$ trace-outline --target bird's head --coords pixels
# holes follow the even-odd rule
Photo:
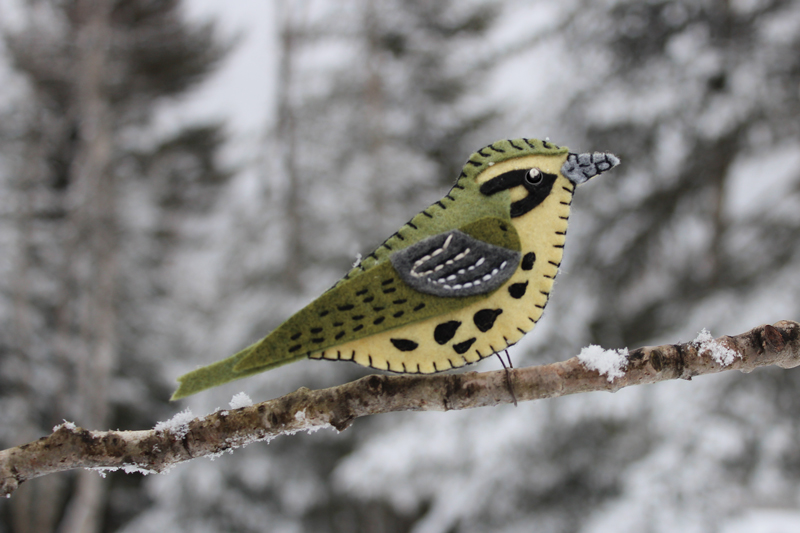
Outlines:
[[[555,145],[546,141],[522,138],[495,142],[472,154],[466,163],[455,187],[463,188],[476,197],[501,203],[508,208],[511,218],[522,216],[543,202],[554,188],[563,188],[572,191],[579,185],[619,164],[619,160],[614,154],[597,152],[577,154],[570,152],[568,148]]]

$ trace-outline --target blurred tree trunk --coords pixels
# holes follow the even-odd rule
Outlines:
[[[78,126],[78,141],[76,157],[70,170],[73,196],[69,199],[68,226],[69,236],[66,267],[73,282],[68,287],[67,306],[78,303],[75,326],[82,342],[67,347],[69,360],[73,361],[77,383],[75,403],[77,419],[90,421],[96,427],[106,427],[108,414],[108,387],[117,352],[116,324],[117,241],[116,192],[111,166],[113,130],[110,108],[104,82],[109,73],[108,53],[111,35],[110,19],[111,3],[104,0],[78,0],[76,7],[75,108],[74,113]],[[77,485],[60,528],[60,533],[91,533],[99,530],[100,513],[104,493],[101,488],[102,478],[93,472],[83,471],[77,477]]]

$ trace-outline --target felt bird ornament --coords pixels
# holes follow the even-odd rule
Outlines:
[[[352,361],[368,367],[402,373],[434,373],[474,363],[510,347],[533,328],[542,315],[561,264],[571,203],[576,186],[619,164],[618,157],[604,152],[577,154],[546,141],[522,138],[494,142],[471,155],[452,189],[442,199],[420,212],[351,270],[338,283],[261,340],[226,359],[179,377],[180,386],[171,399],[178,399],[218,385],[306,358]]]

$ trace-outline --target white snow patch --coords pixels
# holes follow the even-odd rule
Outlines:
[[[355,261],[352,265],[353,269],[354,268],[359,266],[362,260],[362,255],[360,252],[356,254],[356,258]]]
[[[627,348],[606,350],[597,345],[591,345],[582,349],[578,357],[585,368],[598,371],[600,375],[607,375],[608,382],[612,382],[616,378],[624,377],[624,370],[627,366],[628,360],[628,352]]]
[[[713,359],[719,364],[726,366],[730,365],[740,355],[733,350],[722,345],[716,341],[707,329],[703,328],[698,335],[692,342],[698,345],[698,355],[702,356],[704,351],[709,351]]]
[[[62,428],[69,430],[74,430],[77,426],[72,422],[71,422],[64,420],[65,421],[61,424],[57,425],[53,427],[53,432],[55,432]]]
[[[155,425],[154,430],[158,433],[171,432],[174,436],[174,440],[180,440],[185,436],[189,429],[188,424],[195,418],[190,408],[186,408],[185,410],[180,412],[167,421],[160,421]]]
[[[296,413],[294,418],[299,421],[302,421],[306,419],[306,416],[305,409],[304,409],[297,412]]]
[[[243,392],[239,392],[238,394],[234,395],[229,403],[231,409],[235,409],[252,406],[253,402],[247,394]]]

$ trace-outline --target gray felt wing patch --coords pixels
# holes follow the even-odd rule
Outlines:
[[[453,230],[432,236],[392,254],[389,259],[403,281],[419,292],[444,297],[462,297],[490,293],[498,288],[514,274],[522,253],[476,239],[459,230]]]

